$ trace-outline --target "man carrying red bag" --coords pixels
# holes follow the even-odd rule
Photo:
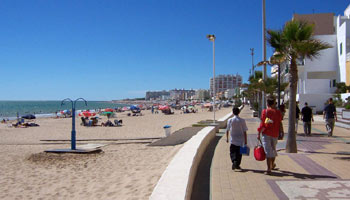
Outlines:
[[[261,140],[266,155],[267,165],[267,170],[264,174],[271,174],[271,169],[275,169],[276,165],[275,163],[275,159],[277,155],[276,147],[278,138],[279,137],[280,127],[283,132],[282,123],[282,115],[280,111],[276,109],[276,102],[275,98],[271,97],[270,96],[267,100],[267,106],[268,108],[262,111],[260,127],[259,125],[258,130],[258,137],[257,135],[258,140]]]

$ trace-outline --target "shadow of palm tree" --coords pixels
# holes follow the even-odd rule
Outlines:
[[[339,177],[325,175],[309,174],[305,174],[293,172],[282,170],[275,170],[277,171],[272,171],[270,175],[269,173],[269,176],[284,177],[294,177],[298,179],[336,179]],[[250,171],[254,173],[259,173],[263,174],[267,171],[263,170],[247,169],[243,169],[242,171],[246,172]]]

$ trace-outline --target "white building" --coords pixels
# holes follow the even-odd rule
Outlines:
[[[305,21],[314,24],[315,26],[314,38],[331,45],[332,47],[328,49],[320,51],[319,55],[314,59],[302,58],[298,60],[298,78],[297,99],[300,103],[300,107],[303,107],[304,103],[308,102],[309,106],[314,108],[314,112],[322,111],[328,98],[333,96],[336,89],[336,83],[343,82],[350,86],[350,18],[350,6],[344,12],[344,16],[335,17],[333,13],[326,13],[302,15],[294,14],[293,19]],[[289,78],[288,69],[289,63],[281,64],[281,82],[288,82]],[[271,67],[271,73],[273,76],[278,75],[276,66]],[[285,98],[289,98],[288,89],[287,87]]]
[[[344,12],[344,16],[339,16],[336,18],[337,36],[338,62],[339,68],[339,78],[340,82],[344,82],[347,84],[345,85],[350,85],[350,4]],[[342,99],[344,100],[350,95],[349,93],[347,94],[342,94]]]
[[[228,99],[229,99],[235,96],[236,94],[236,89],[227,89],[224,93],[225,98]]]

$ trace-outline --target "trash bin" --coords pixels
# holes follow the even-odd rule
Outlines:
[[[167,125],[166,125],[162,128],[164,128],[166,137],[170,136],[171,132],[171,126]]]

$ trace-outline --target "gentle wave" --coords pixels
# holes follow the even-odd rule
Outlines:
[[[65,102],[65,104],[61,106],[61,101],[0,101],[0,119],[8,119],[12,120],[17,118],[17,114],[21,116],[28,114],[33,114],[39,118],[56,116],[56,112],[63,110],[71,110],[73,105],[69,102]],[[115,108],[120,107],[127,106],[129,105],[123,104],[118,104],[110,102],[102,101],[88,101],[86,107],[83,102],[79,101],[76,104],[76,110],[87,110],[87,109],[91,110],[107,108]]]

